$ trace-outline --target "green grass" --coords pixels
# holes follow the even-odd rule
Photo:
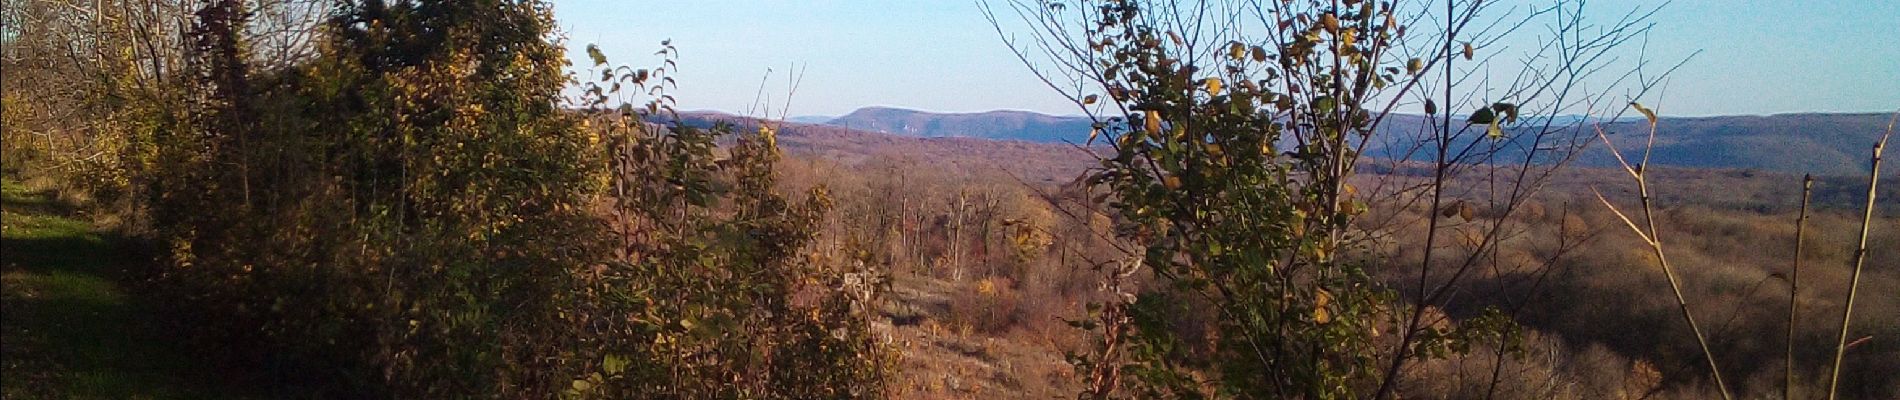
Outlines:
[[[210,383],[216,379],[164,331],[162,317],[141,306],[122,284],[134,259],[125,255],[121,241],[98,232],[89,224],[73,217],[71,208],[9,180],[0,185],[0,249],[5,253],[0,265],[0,326],[0,341],[4,341],[4,365],[0,365],[0,396],[9,399],[50,398],[153,399],[233,398]]]

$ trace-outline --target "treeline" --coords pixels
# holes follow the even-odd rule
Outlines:
[[[122,227],[153,244],[158,262],[148,271],[150,294],[237,372],[255,368],[260,378],[292,397],[503,398],[874,397],[883,390],[888,359],[865,311],[884,288],[881,266],[849,245],[815,246],[816,221],[832,207],[821,188],[791,201],[775,185],[776,148],[770,129],[736,133],[730,128],[671,128],[642,122],[646,115],[670,113],[672,48],[657,69],[614,67],[595,51],[594,75],[570,76],[548,3],[537,1],[65,1],[10,2],[6,7],[6,165],[10,173],[56,175],[77,183],[68,191],[117,216]],[[562,96],[569,85],[593,87],[578,97]]]

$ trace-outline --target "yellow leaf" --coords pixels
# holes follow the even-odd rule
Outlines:
[[[776,147],[776,130],[768,126],[760,125],[758,133],[768,147]]]
[[[1207,78],[1205,81],[1205,90],[1211,95],[1220,95],[1222,88],[1222,81],[1217,78]]]
[[[1314,311],[1314,318],[1317,323],[1322,324],[1326,324],[1330,322],[1331,318],[1330,313],[1327,308],[1331,300],[1331,294],[1322,289],[1316,292],[1315,306]]]
[[[1657,123],[1657,115],[1650,109],[1645,107],[1639,103],[1633,102],[1630,105],[1645,116],[1652,126]]]
[[[1235,60],[1240,60],[1247,56],[1246,46],[1238,42],[1232,42],[1229,46],[1229,57]]]
[[[1145,125],[1144,127],[1147,133],[1152,134],[1158,134],[1161,128],[1161,119],[1160,114],[1156,111],[1151,110],[1145,112]]]

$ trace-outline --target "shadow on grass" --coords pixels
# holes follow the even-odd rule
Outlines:
[[[0,396],[9,399],[54,398],[148,399],[244,398],[221,384],[216,368],[204,368],[204,360],[185,348],[179,338],[171,334],[164,315],[127,291],[128,266],[137,265],[135,258],[127,256],[125,241],[95,232],[90,225],[72,217],[73,207],[50,200],[46,194],[30,192],[11,182],[6,182],[0,202],[0,249],[4,255],[0,270],[0,339],[4,344],[4,365],[0,365]]]

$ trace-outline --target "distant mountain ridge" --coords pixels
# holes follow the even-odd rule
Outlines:
[[[1892,115],[1883,113],[1838,114],[1834,113],[1802,113],[1761,116],[1738,116],[1663,118],[1658,121],[1655,147],[1650,158],[1655,162],[1677,167],[1749,169],[1794,173],[1813,173],[1819,175],[1863,175],[1868,172],[1872,146],[1886,130]],[[1640,152],[1647,137],[1647,123],[1633,121],[1604,124],[1606,131],[1616,132],[1610,139],[1620,150]],[[1606,152],[1599,149],[1581,154],[1578,163],[1588,166],[1612,166],[1616,161]],[[1882,176],[1900,176],[1900,168],[1883,168]]]
[[[1087,168],[1096,165],[1094,156],[1087,149],[1068,144],[965,137],[914,137],[855,129],[835,125],[795,122],[788,119],[779,126],[777,143],[786,152],[851,165],[886,163],[919,164],[957,173],[1004,173],[1032,183],[1058,183],[1072,180]],[[719,124],[731,124],[738,132],[756,129],[759,119],[716,112],[691,111],[678,113],[679,123],[690,126],[707,127]],[[654,123],[672,123],[670,117],[652,116],[649,120]]]
[[[940,113],[885,107],[865,107],[826,122],[825,124],[858,130],[914,137],[965,137],[1053,143],[1073,142],[1080,143],[1086,139],[1093,122],[1086,117],[1068,116],[1056,116],[1026,111],[1003,110],[975,113]]]
[[[1803,113],[1759,116],[1672,117],[1660,118],[1652,162],[1661,166],[1752,170],[1837,176],[1866,174],[1871,144],[1885,131],[1890,115],[1878,113]],[[1070,148],[1087,140],[1092,123],[1087,117],[1050,115],[1012,110],[975,113],[940,113],[885,107],[869,107],[818,123],[797,123],[804,131],[824,127],[825,131],[888,135],[911,138],[969,138],[1031,142],[1049,145],[1021,148]],[[1421,143],[1411,138],[1426,125],[1427,115],[1396,114],[1386,119],[1376,142],[1366,147],[1369,157],[1423,159],[1429,152],[1415,151]],[[1611,142],[1624,152],[1640,154],[1648,124],[1639,118],[1603,122],[1600,126],[1611,134]],[[1615,167],[1616,161],[1589,132],[1578,132],[1593,144],[1573,161],[1577,165],[1589,167]],[[744,118],[701,112],[692,114],[689,120],[736,120]],[[1570,125],[1583,117],[1557,116],[1558,125]],[[1900,168],[1884,168],[1883,175],[1900,176]],[[981,144],[959,142],[958,148],[978,149]]]
[[[1823,176],[1864,175],[1869,171],[1870,148],[1886,130],[1891,114],[1871,113],[1801,113],[1758,116],[1661,117],[1657,122],[1655,142],[1649,158],[1654,165],[1687,168],[1754,170],[1799,174],[1810,173]],[[1554,137],[1573,137],[1588,143],[1588,148],[1577,154],[1571,164],[1586,167],[1617,167],[1616,157],[1603,148],[1593,129],[1600,127],[1625,156],[1640,157],[1648,141],[1649,123],[1641,117],[1599,121],[1560,116],[1552,122]],[[1423,161],[1431,159],[1430,142],[1419,139],[1428,127],[1427,116],[1396,114],[1388,117],[1366,152],[1369,157]],[[1521,160],[1532,144],[1524,136],[1513,135],[1516,140],[1498,143],[1502,160]],[[1454,140],[1454,148],[1483,140],[1482,129],[1470,128],[1465,136]],[[1511,131],[1535,129],[1537,117],[1526,117]],[[1467,128],[1461,116],[1454,116],[1453,129]],[[1883,168],[1882,176],[1900,176],[1900,169]],[[1561,157],[1539,157],[1540,162],[1551,162]]]
[[[810,124],[823,124],[835,119],[837,117],[829,116],[795,116],[786,118],[786,121]]]

